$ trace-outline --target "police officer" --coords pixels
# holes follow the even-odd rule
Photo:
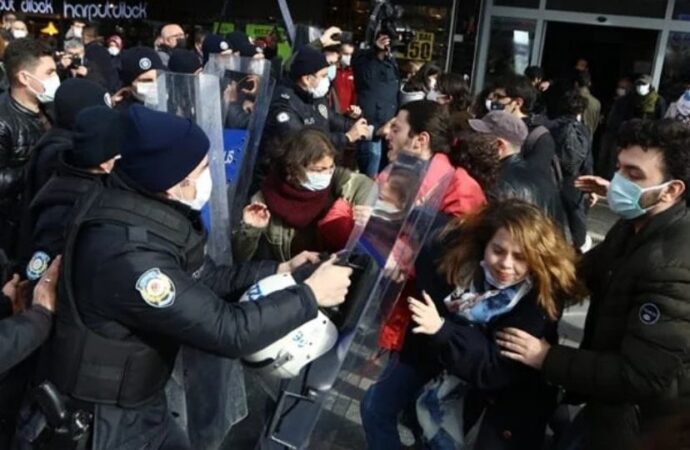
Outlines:
[[[264,152],[275,143],[276,138],[281,139],[307,126],[313,127],[328,133],[335,147],[342,150],[348,145],[370,137],[370,131],[366,120],[362,119],[355,121],[333,111],[328,105],[325,97],[330,87],[328,72],[329,64],[322,52],[308,46],[299,50],[292,63],[288,78],[283,85],[277,87],[270,107],[264,140]]]
[[[121,57],[120,79],[123,87],[113,96],[113,100],[118,110],[127,110],[132,104],[144,104],[148,98],[153,98],[157,93],[156,83],[158,71],[166,70],[160,57],[156,51],[151,48],[145,47],[133,47],[122,52]]]
[[[21,428],[23,443],[38,435],[49,443],[46,448],[64,449],[87,443],[94,449],[132,448],[171,449],[191,448],[168,411],[164,392],[179,346],[185,344],[213,354],[234,358],[261,349],[317,315],[318,308],[342,304],[350,282],[351,270],[326,262],[301,284],[268,296],[260,302],[234,303],[249,286],[270,275],[294,270],[307,261],[316,262],[314,254],[303,254],[286,263],[260,262],[231,267],[217,267],[204,256],[205,235],[201,227],[198,210],[208,201],[212,186],[208,164],[209,141],[201,129],[188,120],[135,105],[130,107],[122,160],[118,163],[117,176],[109,178],[106,187],[85,197],[70,227],[64,254],[61,300],[51,352],[52,365],[48,378],[66,398],[65,415],[50,415],[50,407],[29,415]],[[50,425],[43,431],[35,415],[42,414]],[[91,439],[87,428],[91,422],[94,428]]]
[[[31,241],[33,249],[31,258],[26,269],[26,276],[28,280],[34,281],[41,277],[55,256],[62,253],[64,245],[64,231],[75,204],[81,196],[102,185],[106,175],[112,172],[116,161],[120,156],[121,139],[124,127],[124,116],[106,106],[93,106],[85,109],[77,115],[74,134],[74,146],[58,154],[58,168],[56,173],[39,192],[30,207],[31,225],[33,232]]]

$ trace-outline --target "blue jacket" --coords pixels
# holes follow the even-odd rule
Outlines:
[[[378,128],[386,123],[396,115],[399,105],[400,75],[398,65],[392,57],[387,56],[382,60],[377,57],[375,50],[363,50],[355,54],[352,64],[358,101],[364,116],[370,124]]]

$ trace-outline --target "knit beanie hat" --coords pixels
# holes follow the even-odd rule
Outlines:
[[[314,74],[325,68],[327,68],[329,65],[324,55],[319,51],[309,46],[305,46],[297,52],[292,62],[290,69],[290,76],[293,81],[296,81],[300,77],[306,75]]]
[[[171,54],[168,64],[169,71],[177,73],[188,74],[194,74],[195,72],[203,67],[198,55],[193,50],[179,49],[174,49]]]
[[[122,143],[126,126],[126,119],[122,114],[106,106],[93,106],[84,109],[77,115],[74,133],[74,147],[65,152],[65,161],[74,166],[86,169],[95,167],[102,163],[107,161],[122,153]]]
[[[140,105],[133,105],[128,112],[128,124],[123,146],[122,157],[117,166],[129,179],[148,192],[157,193],[166,191],[186,178],[200,163],[207,154],[210,146],[210,142],[202,129],[189,119],[182,118],[171,114],[152,110]]]
[[[135,47],[123,51],[121,54],[121,63],[120,76],[123,86],[130,86],[135,79],[142,74],[150,70],[165,70],[165,67],[159,55],[154,49],[146,47]]]
[[[99,84],[89,80],[81,78],[73,78],[63,81],[56,92],[54,102],[56,121],[56,125],[60,128],[70,130],[74,129],[76,118],[80,111],[92,106],[101,106],[112,107],[111,99],[107,90]]]

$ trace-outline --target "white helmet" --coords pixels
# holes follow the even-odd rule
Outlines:
[[[246,366],[260,371],[264,375],[272,376],[280,378],[291,378],[297,376],[302,368],[327,352],[335,345],[338,335],[337,328],[326,315],[319,311],[316,318],[302,325],[267,347],[243,358]],[[288,288],[297,284],[292,276],[288,272],[271,276],[260,281],[245,292],[239,301],[259,301],[264,297],[274,292]]]

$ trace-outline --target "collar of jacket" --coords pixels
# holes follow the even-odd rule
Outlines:
[[[35,112],[27,108],[22,105],[17,101],[13,97],[10,92],[8,96],[11,107],[17,111],[18,113],[23,114],[32,118],[40,117],[41,110],[41,106],[39,106],[39,112]]]
[[[59,175],[77,177],[77,178],[92,179],[98,178],[101,176],[105,176],[105,174],[101,174],[93,173],[87,170],[71,165],[65,161],[65,151],[60,151],[58,154],[58,164],[57,171]]]
[[[681,201],[664,212],[663,212],[651,218],[651,220],[637,233],[633,235],[629,245],[629,251],[633,250],[643,243],[654,238],[672,224],[681,219],[687,214],[687,205],[685,201]],[[633,221],[628,221],[631,226]]]
[[[305,103],[311,104],[314,103],[314,97],[308,92],[299,86],[297,82],[291,81],[289,87],[294,91],[295,95],[301,99]]]

